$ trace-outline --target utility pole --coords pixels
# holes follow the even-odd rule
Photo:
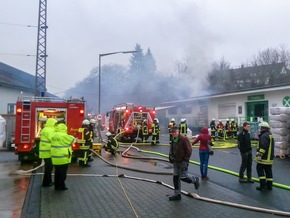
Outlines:
[[[37,96],[44,96],[44,95],[46,91],[46,56],[47,58],[46,51],[46,34],[48,26],[47,25],[47,0],[39,0],[39,9],[38,26],[37,45],[36,64],[35,85],[35,91],[34,95]]]

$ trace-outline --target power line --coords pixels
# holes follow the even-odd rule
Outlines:
[[[32,57],[30,56],[34,57],[37,55],[25,54],[11,53],[4,53],[0,52],[0,55],[5,55],[18,56],[23,56]]]
[[[12,23],[0,22],[1,25],[6,25],[15,26],[30,27],[36,28],[38,27],[34,25],[30,25],[20,24]]]

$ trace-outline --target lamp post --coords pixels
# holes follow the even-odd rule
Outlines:
[[[106,56],[117,54],[126,54],[138,52],[139,51],[117,51],[119,52],[114,52],[99,54],[99,88],[98,103],[98,114],[100,114],[101,97],[101,57]]]

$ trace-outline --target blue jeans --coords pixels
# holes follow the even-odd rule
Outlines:
[[[202,177],[206,177],[207,176],[208,164],[209,158],[209,154],[208,150],[199,150],[200,164],[200,169],[201,175]]]

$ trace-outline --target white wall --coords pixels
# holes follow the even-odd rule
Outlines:
[[[0,100],[1,98],[0,105],[0,114],[7,114],[7,107],[8,103],[16,103],[17,99],[21,94],[21,91],[19,90],[8,88],[0,86]],[[23,92],[23,96],[33,96],[34,94],[35,93],[29,92]]]

